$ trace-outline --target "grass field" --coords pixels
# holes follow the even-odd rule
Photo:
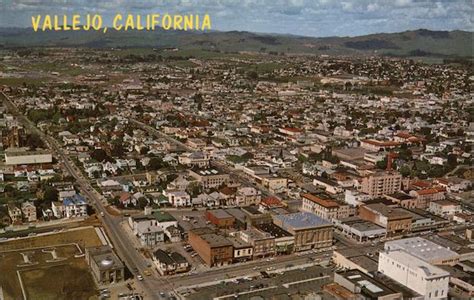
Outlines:
[[[5,299],[22,299],[24,293],[28,299],[97,299],[95,284],[84,257],[74,257],[84,252],[84,247],[102,245],[93,227],[89,227],[38,237],[19,239],[0,243],[0,281]],[[58,258],[54,259],[49,251],[54,250]],[[24,256],[28,257],[30,263],[25,263]]]

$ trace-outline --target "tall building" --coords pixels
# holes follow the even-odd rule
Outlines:
[[[373,197],[379,197],[385,195],[392,194],[401,191],[402,177],[400,173],[393,171],[381,171],[370,175],[363,178],[361,185],[361,191]]]

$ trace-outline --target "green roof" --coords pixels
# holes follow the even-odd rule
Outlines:
[[[176,220],[172,215],[167,212],[163,211],[156,211],[154,212],[153,213],[153,217],[159,222],[176,221]]]

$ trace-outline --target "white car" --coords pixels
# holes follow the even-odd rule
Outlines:
[[[140,281],[144,280],[143,279],[143,276],[141,275],[137,275],[137,279]]]

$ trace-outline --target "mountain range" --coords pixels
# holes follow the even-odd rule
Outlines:
[[[473,58],[473,32],[465,31],[435,31],[423,29],[394,33],[380,33],[354,37],[325,37],[321,38],[292,35],[262,34],[239,31],[220,32],[216,31],[207,32],[187,31],[166,31],[161,29],[153,31],[109,31],[105,33],[93,31],[57,31],[35,32],[30,28],[0,28],[0,47],[8,48],[15,47],[79,47],[102,48],[175,48],[190,50],[194,49],[229,52],[251,51],[256,52],[294,53],[324,55],[352,55],[356,56],[373,55],[383,55],[405,57],[421,56],[445,58],[466,58],[470,60]]]

